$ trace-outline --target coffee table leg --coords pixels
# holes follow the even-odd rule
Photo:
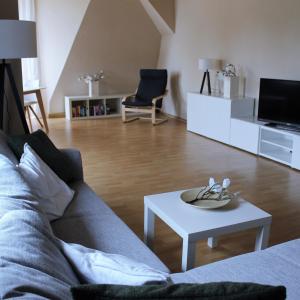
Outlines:
[[[262,250],[266,248],[267,248],[268,244],[270,228],[270,224],[267,224],[259,228],[256,236],[255,251],[257,251]]]
[[[145,204],[144,211],[144,241],[150,249],[151,248],[152,248],[154,236],[155,226],[155,215],[151,209],[147,206]]]
[[[218,239],[215,237],[212,237],[208,238],[208,243],[207,243],[210,248],[214,248],[216,247],[218,243]]]
[[[195,262],[196,244],[197,243],[188,240],[188,238],[184,238],[183,240],[182,257],[182,270],[183,272],[188,270],[194,267]]]

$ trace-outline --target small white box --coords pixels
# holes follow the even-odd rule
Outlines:
[[[224,77],[224,98],[230,98],[230,99],[238,97],[239,93],[239,77]]]

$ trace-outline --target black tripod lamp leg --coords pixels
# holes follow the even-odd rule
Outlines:
[[[207,71],[208,83],[208,93],[211,94],[211,87],[210,76],[209,71]]]
[[[205,71],[203,77],[203,78],[201,86],[200,93],[202,94],[204,87],[206,76],[207,75]]]
[[[15,82],[11,68],[11,65],[7,64],[6,67],[8,76],[12,89],[15,99],[18,111],[25,133],[29,133],[29,129],[27,124],[24,112],[24,108]]]

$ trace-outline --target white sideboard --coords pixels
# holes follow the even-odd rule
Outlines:
[[[259,155],[260,155],[287,165],[300,170],[300,137],[299,133],[276,129],[265,126],[260,126],[259,149]]]
[[[296,169],[300,169],[300,133],[298,132],[283,130],[267,126],[265,123],[259,121],[254,117],[250,118],[238,119],[231,119],[231,124],[230,145],[281,163]]]
[[[235,99],[233,100],[215,96],[210,96],[197,93],[188,93],[187,130],[230,145],[257,155],[262,156],[300,170],[300,133],[296,132],[278,129],[268,126],[264,123],[257,120],[254,116],[254,99],[244,98],[246,99]]]
[[[238,117],[244,117],[253,116],[254,110],[254,99],[249,98],[235,99],[234,100],[220,97],[207,95],[196,93],[188,93],[187,116],[187,130],[225,143],[230,144],[230,136],[231,118]]]
[[[293,135],[293,147],[292,154],[291,167],[295,168],[300,170],[300,136],[298,135]]]

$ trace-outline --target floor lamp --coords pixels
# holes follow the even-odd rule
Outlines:
[[[37,57],[36,34],[36,27],[35,22],[14,20],[0,20],[0,86],[0,129],[3,129],[4,125],[4,109],[6,78],[11,87],[17,108],[25,133],[29,133],[29,131],[24,112],[23,100],[21,100],[13,74],[11,64],[7,62],[7,60],[16,59]]]
[[[221,60],[216,59],[200,58],[198,64],[199,70],[205,71],[204,72],[202,83],[201,85],[200,92],[202,95],[204,87],[206,79],[207,79],[208,91],[209,96],[211,93],[211,88],[210,75],[209,70],[221,70]]]

